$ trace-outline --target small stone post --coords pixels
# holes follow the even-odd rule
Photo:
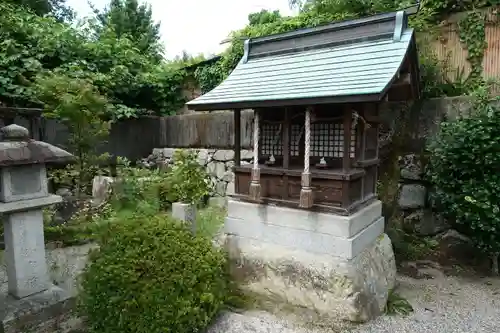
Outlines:
[[[69,153],[52,145],[30,139],[28,130],[23,127],[13,124],[0,129],[0,212],[4,221],[4,234],[5,250],[4,257],[7,271],[9,295],[2,304],[8,311],[4,311],[0,331],[15,332],[12,321],[17,320],[26,322],[34,319],[20,318],[15,309],[23,308],[23,313],[29,317],[30,311],[41,311],[46,307],[61,300],[62,290],[54,289],[49,278],[46,261],[42,209],[47,206],[61,202],[63,198],[48,193],[48,184],[45,163],[50,162],[62,162],[70,160],[73,156]],[[26,308],[27,303],[39,309]],[[8,315],[10,310],[17,315]],[[36,304],[43,299],[43,304]]]
[[[174,202],[172,205],[172,217],[181,221],[189,225],[193,234],[196,234],[196,207],[194,204],[178,202]]]

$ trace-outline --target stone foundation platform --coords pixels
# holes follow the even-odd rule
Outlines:
[[[247,291],[278,303],[285,303],[292,307],[310,310],[329,325],[335,322],[362,322],[367,321],[381,314],[387,302],[389,291],[394,288],[396,276],[396,266],[390,238],[383,233],[384,221],[381,215],[381,202],[378,201],[350,216],[341,216],[273,206],[244,203],[236,200],[228,200],[228,215],[225,226],[226,244],[230,254],[232,273]],[[276,304],[278,308],[284,304]]]

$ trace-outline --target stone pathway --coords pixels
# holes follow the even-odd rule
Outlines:
[[[207,333],[328,333],[339,332],[362,333],[484,333],[500,332],[500,279],[486,278],[467,279],[463,278],[447,277],[434,270],[432,279],[415,279],[402,276],[398,277],[399,285],[397,292],[411,303],[414,309],[414,313],[407,317],[395,316],[383,316],[369,323],[351,329],[341,330],[309,329],[299,327],[267,313],[257,312],[249,312],[242,314],[231,313],[224,315]]]

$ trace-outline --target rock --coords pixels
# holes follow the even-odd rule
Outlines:
[[[223,181],[218,181],[216,184],[215,190],[217,195],[221,196],[225,196],[226,195],[227,187],[227,183]]]
[[[153,151],[153,156],[158,157],[168,158],[172,158],[174,154],[175,150],[174,148],[154,148]]]
[[[470,238],[462,234],[457,231],[452,229],[453,230],[449,230],[438,238],[440,250],[444,252],[447,257],[454,258],[464,262],[470,262],[475,260],[478,252]]]
[[[156,157],[159,156],[163,157],[163,148],[154,148],[152,152],[152,155]]]
[[[415,279],[431,279],[438,278],[443,276],[440,265],[437,263],[430,261],[420,260],[422,261],[402,262],[399,268],[399,272]]]
[[[72,195],[72,193],[70,189],[66,188],[60,188],[56,191],[56,195],[58,195],[64,198],[65,197],[73,196]]]
[[[218,162],[216,166],[216,174],[215,174],[218,180],[223,180],[226,175],[226,171],[225,164],[221,162]]]
[[[226,189],[226,195],[231,195],[235,194],[235,185],[233,180],[232,182],[228,183]]]
[[[225,162],[230,161],[234,159],[234,151],[232,150],[219,150],[215,152],[214,157],[215,160]]]
[[[170,148],[155,148],[152,153],[147,158],[141,159],[138,163],[139,165],[149,169],[153,169],[158,168],[165,171],[168,167],[173,161],[172,155],[175,150]]]
[[[398,270],[399,273],[403,274],[412,278],[419,279],[420,277],[420,273],[416,264],[417,263],[411,262],[403,262],[400,266]]]
[[[54,206],[55,210],[54,216],[52,218],[51,225],[62,225],[66,223],[78,212],[86,207],[90,201],[90,199],[83,199],[72,196],[63,197],[63,202],[59,203]]]
[[[452,242],[456,244],[461,243],[472,243],[471,239],[455,230],[452,229],[447,232],[440,237],[441,240],[452,240]]]
[[[92,193],[92,205],[99,205],[105,201],[108,197],[111,191],[114,180],[112,177],[104,176],[97,176],[93,178]]]
[[[217,162],[213,161],[212,161],[208,163],[206,167],[206,172],[211,176],[215,175],[216,171],[216,166]]]
[[[404,226],[406,231],[410,232],[415,233],[421,236],[434,236],[449,229],[450,227],[443,218],[435,214],[429,210],[420,209],[420,210],[414,212],[404,218]]]
[[[425,186],[417,184],[404,184],[400,190],[398,201],[398,205],[403,209],[415,209],[420,208],[425,206],[426,195],[427,191]]]
[[[240,155],[241,160],[253,160],[253,151],[251,150],[241,150],[241,157]]]
[[[235,164],[234,161],[229,161],[225,163],[225,166],[226,170],[231,171],[232,171],[233,168]]]
[[[396,278],[396,267],[391,242],[386,235],[381,235],[374,244],[368,247],[351,261],[331,256],[311,254],[266,243],[257,245],[240,240],[229,233],[226,237],[226,247],[229,254],[232,274],[243,290],[256,295],[274,310],[297,309],[298,313],[309,311],[316,313],[318,325],[334,327],[347,321],[356,322],[364,322],[381,314],[388,300],[389,290],[394,289]]]
[[[211,161],[207,166],[207,173],[211,176],[216,178],[217,179],[222,179],[224,176],[226,172],[225,165],[223,162]]]
[[[232,182],[234,179],[234,173],[231,171],[226,171],[221,179],[226,182]]]
[[[198,161],[200,165],[205,166],[208,164],[209,160],[209,154],[207,150],[205,149],[201,149],[198,153]]]
[[[421,162],[419,156],[414,154],[410,154],[402,157],[399,161],[401,173],[401,178],[409,180],[420,180],[422,176],[423,171]]]

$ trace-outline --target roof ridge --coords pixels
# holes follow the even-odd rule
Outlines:
[[[290,31],[262,36],[260,37],[248,38],[251,44],[265,43],[288,39],[315,34],[356,27],[357,26],[376,23],[386,21],[395,18],[397,12],[390,12],[388,13],[382,13],[361,18],[351,19],[349,20],[335,21],[313,27],[309,27],[301,28]]]
[[[396,42],[400,40],[408,25],[408,21],[407,16],[412,14],[409,10],[404,9],[396,12],[384,13],[358,19],[336,22],[325,25],[312,28],[300,29],[279,34],[260,37],[253,39],[247,39],[244,44],[244,55],[241,61],[244,63],[253,58],[259,58],[283,54],[308,51],[308,50],[378,40],[390,38]]]

